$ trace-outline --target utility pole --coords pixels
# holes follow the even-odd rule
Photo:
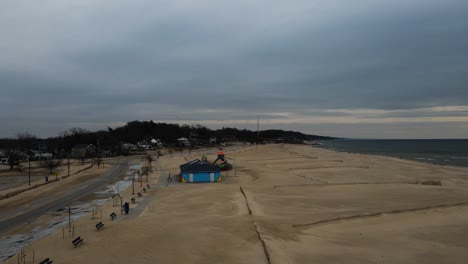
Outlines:
[[[259,116],[258,114],[257,127],[257,136],[259,136]]]
[[[71,231],[71,208],[70,205],[68,209],[69,217],[69,224],[68,222],[69,226],[69,234]]]
[[[99,138],[97,141],[97,153],[98,159],[97,157],[98,169],[100,166],[101,161],[100,158],[100,149]]]
[[[31,185],[31,169],[30,156],[28,159],[29,174],[28,181],[28,185]]]
[[[258,114],[257,127],[257,145],[258,145],[260,140],[259,131],[259,116]]]
[[[68,171],[67,176],[70,176],[70,154],[69,152],[68,157],[67,163]]]

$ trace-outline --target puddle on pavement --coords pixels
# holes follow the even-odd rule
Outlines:
[[[0,237],[0,262],[16,255],[21,249],[36,240],[55,233],[59,229],[68,224],[68,207],[63,207],[47,214],[53,217],[46,223],[36,227],[31,232],[24,234],[16,234]],[[112,199],[110,195],[124,190],[131,186],[134,172],[141,169],[141,165],[134,165],[129,167],[129,171],[127,175],[124,179],[113,184],[107,186],[104,191],[95,192],[91,199],[87,199],[83,202],[78,202],[71,207],[71,221],[73,222],[90,213],[94,207],[103,205],[108,201]]]

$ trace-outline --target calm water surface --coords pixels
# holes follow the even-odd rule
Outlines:
[[[321,147],[332,150],[344,152],[359,153],[365,154],[389,156],[441,165],[457,166],[468,167],[468,139],[440,140],[362,140],[345,139],[339,140],[320,141]]]

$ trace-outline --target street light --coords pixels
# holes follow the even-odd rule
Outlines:
[[[143,179],[142,181],[143,172],[142,172],[139,174],[140,178],[140,187],[142,187],[142,183]]]
[[[133,174],[132,183],[132,195],[134,195],[134,185],[135,177],[135,173]]]
[[[68,153],[67,166],[68,169],[67,176],[70,176],[70,153]]]
[[[30,158],[32,157],[28,156],[28,160],[29,174],[28,181],[28,185],[31,185],[31,167]]]
[[[98,168],[100,168],[101,159],[100,148],[100,143],[98,138],[97,143],[97,160]]]

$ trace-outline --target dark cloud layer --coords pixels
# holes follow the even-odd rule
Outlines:
[[[28,130],[41,136],[53,135],[72,126],[80,125],[89,129],[98,129],[135,119],[201,123],[213,127],[229,125],[251,128],[258,112],[268,127],[294,128],[309,133],[319,133],[337,136],[370,137],[468,137],[466,111],[454,108],[468,105],[468,2],[459,0],[439,1],[296,1],[292,3],[273,3],[269,1],[238,1],[230,3],[215,1],[92,1],[85,0],[73,3],[46,1],[39,3],[21,0],[8,0],[0,4],[0,55],[0,83],[2,94],[0,101],[0,136],[12,136],[19,131]],[[441,113],[437,107],[453,107]],[[365,123],[366,131],[354,128]],[[435,129],[432,134],[425,131],[432,125]]]

